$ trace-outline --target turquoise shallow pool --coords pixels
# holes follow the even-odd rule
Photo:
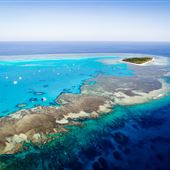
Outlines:
[[[22,108],[30,108],[39,105],[47,106],[50,105],[56,105],[55,100],[61,92],[79,93],[80,91],[79,89],[84,81],[99,74],[103,74],[119,76],[130,76],[134,73],[128,69],[127,65],[125,64],[106,65],[97,61],[103,57],[98,58],[75,59],[47,60],[32,61],[10,62],[1,62],[0,65],[0,116],[6,115]],[[25,104],[24,107],[19,108],[18,104]],[[44,101],[43,99],[47,99]]]

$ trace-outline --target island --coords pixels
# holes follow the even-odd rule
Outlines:
[[[134,57],[130,58],[124,58],[122,61],[131,63],[136,64],[144,64],[149,62],[153,60],[153,58],[151,57]]]

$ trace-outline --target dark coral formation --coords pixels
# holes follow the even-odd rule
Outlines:
[[[119,144],[123,145],[127,144],[129,139],[128,138],[126,135],[120,132],[116,132],[113,136],[114,140]]]

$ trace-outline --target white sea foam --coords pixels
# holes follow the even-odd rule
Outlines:
[[[13,81],[13,83],[14,85],[18,84],[18,81],[14,80],[16,81]]]

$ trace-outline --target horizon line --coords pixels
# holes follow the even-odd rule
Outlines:
[[[102,40],[98,41],[92,40],[3,40],[1,41],[0,39],[0,43],[5,42],[169,42],[170,44],[170,40],[162,40],[160,41],[156,40],[158,41],[152,40],[154,41],[150,40],[141,40],[143,41],[137,40],[138,41],[131,40],[127,41],[129,40],[112,40],[114,41],[108,40]]]

